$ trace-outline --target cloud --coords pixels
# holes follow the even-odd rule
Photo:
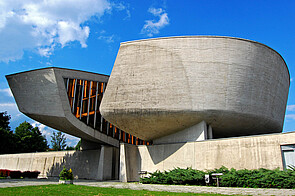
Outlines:
[[[34,121],[30,123],[33,127],[38,127],[38,128],[42,134],[43,135],[50,135],[50,133],[47,129],[46,131],[47,127],[46,126],[36,121]]]
[[[113,43],[114,41],[114,35],[108,36],[101,35],[97,38],[100,40],[102,40],[108,43]]]
[[[7,111],[8,115],[11,115],[12,116],[11,121],[16,121],[21,117],[22,113],[20,113],[16,104],[17,103],[10,102],[6,102],[4,103],[0,103],[0,112],[1,112]]]
[[[287,111],[295,111],[295,105],[288,105],[287,107]]]
[[[15,103],[0,103],[0,107],[17,107]]]
[[[21,58],[26,50],[32,50],[38,53],[42,56],[50,56],[56,47],[65,47],[70,43],[76,41],[84,48],[87,47],[87,40],[91,29],[85,23],[94,17],[99,18],[107,11],[112,9],[112,4],[107,0],[54,0],[50,1],[46,0],[15,0],[3,1],[0,2],[0,41],[1,45],[0,50],[0,60],[5,62],[14,61]],[[120,9],[124,9],[122,5]]]
[[[76,145],[79,141],[81,139],[76,137],[65,133],[66,141],[68,146],[74,146],[72,147],[76,146]]]
[[[47,127],[47,126],[36,121],[31,121],[30,124],[32,124],[33,127],[38,127],[38,128],[42,134],[43,135],[46,137],[46,141],[47,140],[49,145],[51,145],[51,137],[55,131],[55,130],[49,127]],[[66,138],[66,142],[68,146],[75,146],[76,144],[80,139],[74,136],[64,133]]]
[[[126,12],[126,18],[125,16],[124,20],[129,19],[131,18],[131,14],[129,8],[129,4],[126,4],[121,2],[116,4],[114,3],[112,3],[112,8],[113,6],[116,10],[121,11],[125,10]]]
[[[151,37],[155,34],[158,34],[160,29],[168,25],[169,24],[169,20],[168,15],[165,10],[164,10],[161,8],[155,9],[157,8],[150,8],[149,7],[148,12],[152,14],[156,17],[159,17],[159,19],[157,22],[154,20],[146,20],[144,25],[141,31],[141,34],[145,34],[149,37]]]
[[[288,114],[284,116],[286,117],[284,118],[295,120],[295,114]]]
[[[10,89],[11,88],[6,88],[4,89],[0,89],[0,93],[3,93],[7,95],[5,96],[12,97],[13,97],[12,93]]]

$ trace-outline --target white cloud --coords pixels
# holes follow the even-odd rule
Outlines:
[[[288,105],[287,107],[287,111],[295,111],[295,105]]]
[[[0,103],[0,107],[17,107],[15,103]]]
[[[284,116],[286,117],[284,118],[295,120],[295,114],[288,114]]]
[[[155,16],[160,18],[159,19],[158,21],[152,20],[146,20],[144,25],[141,31],[142,34],[146,34],[147,36],[151,37],[155,34],[158,34],[160,29],[164,27],[169,24],[169,20],[168,15],[165,10],[164,10],[161,8],[155,9],[157,8],[149,8],[148,12],[149,12]]]
[[[121,2],[116,4],[113,3],[112,6],[113,7],[118,10],[121,11],[125,10],[126,12],[126,18],[125,16],[124,20],[129,19],[131,18],[131,14],[129,8],[129,4],[126,4]]]
[[[11,88],[6,88],[4,89],[0,89],[0,93],[2,94],[3,93],[7,95],[5,96],[12,97],[13,97],[12,93],[10,89]]]
[[[47,140],[49,145],[51,145],[51,137],[55,131],[55,130],[43,124],[36,121],[31,121],[30,124],[32,124],[33,127],[38,127],[38,128],[42,134],[43,135],[46,137],[46,141]],[[65,134],[66,142],[68,146],[75,146],[80,139],[74,136],[64,133]]]
[[[30,124],[34,127],[38,127],[40,131],[42,134],[43,135],[49,135],[50,133],[45,129],[48,128],[44,125],[36,121],[34,121]]]
[[[66,141],[68,146],[73,146],[74,147],[79,141],[81,139],[76,137],[65,133]]]
[[[0,103],[0,112],[8,111],[7,112],[7,114],[12,116],[11,121],[17,121],[22,115],[22,113],[20,113],[16,104],[17,103],[7,102],[5,103]]]
[[[113,43],[114,41],[114,35],[108,36],[101,35],[97,38],[104,41],[108,43]]]
[[[78,41],[82,47],[87,47],[87,40],[91,29],[84,23],[94,17],[100,18],[106,11],[111,10],[112,6],[108,0],[26,0],[0,0],[0,41],[1,45],[0,50],[0,61],[9,62],[22,58],[23,54],[25,50],[34,50],[43,56],[47,56],[51,55],[55,48],[60,46],[63,47],[74,41]]]

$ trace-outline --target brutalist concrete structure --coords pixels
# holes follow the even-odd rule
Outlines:
[[[76,136],[82,138],[82,146],[84,150],[93,150],[94,154],[88,152],[87,156],[99,156],[99,168],[93,179],[105,180],[118,178],[122,181],[138,181],[140,171],[168,170],[177,167],[190,167],[198,169],[212,169],[223,165],[230,168],[242,169],[244,168],[253,169],[262,167],[271,169],[278,168],[285,169],[294,155],[287,152],[294,147],[295,133],[281,134],[282,130],[290,82],[289,71],[283,58],[275,51],[267,46],[257,42],[238,38],[211,36],[182,36],[134,41],[122,43],[120,48],[110,77],[94,73],[58,68],[47,68],[9,75],[7,79],[20,111],[43,124]],[[0,164],[5,165],[12,159],[0,156]],[[88,163],[87,168],[96,167],[97,161],[92,163]],[[85,159],[83,152],[78,155]]]
[[[204,121],[213,128],[213,138],[219,138],[278,132],[282,131],[290,81],[288,69],[282,57],[275,51],[267,46],[257,42],[237,38],[208,36],[190,36],[186,37],[173,37],[126,42],[121,44],[101,107],[102,115],[116,126],[136,136],[146,140],[152,140],[175,133],[179,131],[193,126]]]

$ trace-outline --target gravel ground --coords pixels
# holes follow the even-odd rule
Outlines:
[[[272,189],[250,188],[239,188],[217,187],[195,186],[166,185],[156,185],[133,183],[125,183],[114,181],[106,181],[102,182],[90,180],[75,180],[73,184],[80,185],[99,187],[126,188],[136,190],[164,191],[173,192],[177,192],[200,193],[212,193],[232,195],[275,195],[280,196],[295,195],[295,189]],[[41,185],[54,184],[58,184],[58,179],[33,179],[35,180],[27,179],[0,179],[0,188],[8,187],[27,186]]]

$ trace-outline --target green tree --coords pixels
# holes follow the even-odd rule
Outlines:
[[[9,131],[10,130],[9,123],[11,122],[9,122],[11,118],[10,115],[8,115],[6,111],[4,112],[0,112],[0,128],[2,128]]]
[[[52,138],[51,141],[52,147],[54,151],[61,151],[65,149],[67,145],[66,144],[66,139],[65,134],[61,133],[63,132],[58,131],[57,133],[53,132],[53,136],[50,137]]]
[[[16,135],[18,141],[17,142],[18,151],[21,152],[41,152],[46,151],[48,147],[47,142],[47,141],[43,135],[41,133],[38,128],[39,127],[34,127],[29,123],[25,121],[26,122],[21,123],[15,130],[15,137]]]
[[[0,154],[14,153],[17,151],[16,148],[16,140],[15,136],[12,131],[10,131],[9,123],[10,119],[10,115],[7,114],[7,112],[0,112]]]
[[[72,146],[68,146],[64,149],[67,150],[74,150],[76,149]]]

